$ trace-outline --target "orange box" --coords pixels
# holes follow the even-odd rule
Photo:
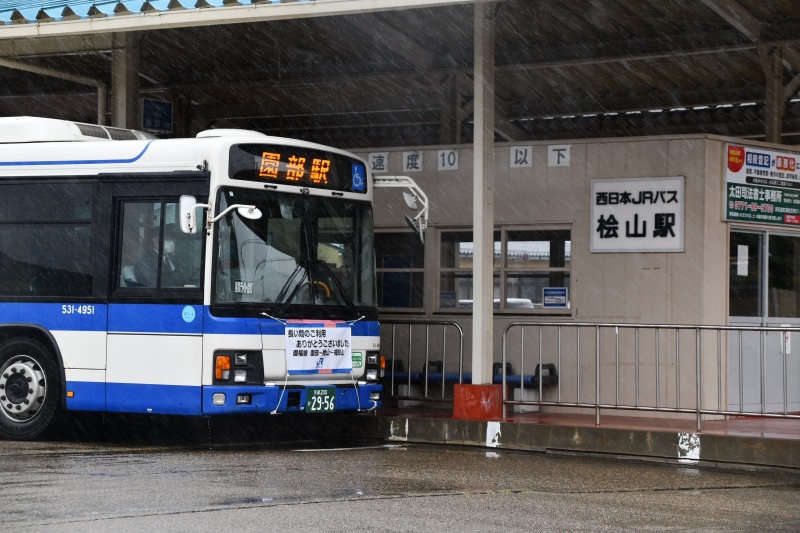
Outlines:
[[[453,418],[458,419],[485,420],[502,418],[502,385],[489,385],[455,384],[454,389],[454,404]]]

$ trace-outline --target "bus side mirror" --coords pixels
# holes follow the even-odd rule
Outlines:
[[[179,203],[180,223],[180,228],[183,233],[188,234],[193,234],[197,233],[197,215],[196,211],[197,201],[194,196],[185,195],[180,197]]]
[[[419,210],[418,214],[412,218],[408,216],[404,216],[406,223],[414,232],[419,234],[420,241],[424,243],[424,232],[428,225],[428,208],[429,204],[427,196],[422,189],[418,187],[414,180],[407,176],[377,176],[373,178],[374,187],[378,188],[385,187],[399,187],[407,190],[402,191],[402,196],[406,206],[412,210]]]
[[[416,217],[413,219],[405,214],[404,216],[405,222],[412,231],[419,234],[420,241],[424,244],[424,229],[421,222],[418,225]],[[404,202],[409,209],[418,210],[417,197],[407,191],[403,191],[402,194]]]
[[[416,197],[412,194],[407,191],[402,191],[402,195],[405,202],[408,208],[416,211],[418,208]]]

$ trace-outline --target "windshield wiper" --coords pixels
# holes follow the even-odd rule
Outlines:
[[[322,265],[328,273],[339,291],[348,309],[354,313],[357,319],[363,318],[347,292],[338,278],[327,263],[320,259],[317,259],[317,263]]]
[[[288,308],[288,307],[304,283],[308,274],[308,270],[303,268],[303,274],[298,283],[294,285],[293,289],[282,303],[277,314],[280,316],[284,315]],[[285,294],[285,290],[296,276],[298,272],[302,268],[301,264],[297,266],[281,291],[278,299]]]

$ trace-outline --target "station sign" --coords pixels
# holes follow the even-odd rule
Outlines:
[[[591,188],[591,253],[611,252],[684,252],[685,202],[685,178],[681,176],[641,178],[592,180]]]

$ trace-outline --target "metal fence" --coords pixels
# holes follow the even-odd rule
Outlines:
[[[512,322],[505,328],[502,337],[502,363],[518,364],[521,370],[550,362],[556,363],[560,377],[558,383],[543,390],[540,381],[536,396],[525,398],[524,381],[517,398],[509,398],[509,387],[503,386],[505,417],[509,406],[556,406],[594,409],[598,426],[602,410],[628,410],[694,414],[700,431],[703,415],[800,418],[800,363],[800,354],[791,354],[792,337],[800,333],[800,327],[749,327],[639,324]],[[503,385],[507,385],[504,372]]]
[[[502,361],[495,363],[494,382],[503,385],[504,414],[534,410],[546,406],[594,410],[598,426],[603,412],[632,411],[694,414],[700,431],[704,416],[750,416],[800,418],[800,327],[752,327],[516,321],[507,325],[502,334]],[[463,330],[456,321],[383,321],[382,345],[387,356],[387,368],[384,383],[386,397],[412,406],[422,401],[444,402],[452,401],[453,384],[471,382],[471,374],[465,371]],[[554,380],[541,369],[558,369]]]
[[[464,337],[462,328],[458,323],[450,321],[383,321],[382,326],[382,341],[389,340],[390,352],[387,358],[387,367],[384,393],[393,399],[403,401],[410,400],[445,401],[452,400],[448,385],[454,382],[463,383],[464,377],[463,355]]]

